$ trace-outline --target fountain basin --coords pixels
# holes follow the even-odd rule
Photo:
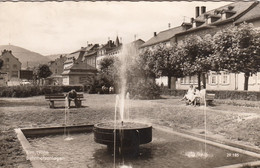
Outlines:
[[[146,144],[152,141],[152,126],[150,125],[140,123],[132,122],[117,123],[116,125],[112,122],[108,122],[106,123],[101,123],[95,124],[93,129],[95,142],[98,143],[103,144],[108,146],[108,148],[113,148],[116,144],[116,147],[123,149],[126,151],[131,150],[138,150],[140,144]],[[114,137],[114,129],[116,132],[116,137]],[[115,143],[114,139],[116,139]]]

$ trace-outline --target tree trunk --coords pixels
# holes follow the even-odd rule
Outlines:
[[[171,89],[171,77],[172,76],[168,75],[168,88]]]
[[[244,90],[248,90],[248,86],[249,76],[249,72],[246,72],[245,75]]]
[[[206,76],[207,74],[206,73],[202,73],[202,82],[205,88],[206,88]]]
[[[202,74],[198,73],[198,88],[200,91],[201,87],[201,75]]]

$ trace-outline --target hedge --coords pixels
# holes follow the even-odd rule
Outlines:
[[[207,93],[210,93],[215,94],[215,98],[218,99],[223,99],[240,100],[247,100],[256,101],[260,101],[260,92],[258,91],[240,91],[222,90],[207,90]],[[162,94],[166,95],[179,96],[184,96],[184,94],[188,91],[186,90],[179,90],[165,89],[166,88],[162,89]]]
[[[74,89],[78,92],[80,92],[84,91],[84,87],[82,86],[10,86],[6,87],[0,87],[0,97],[26,97],[42,95],[48,94],[52,94],[59,93],[68,92],[72,89]]]

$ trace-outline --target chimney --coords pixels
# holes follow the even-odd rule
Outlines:
[[[202,6],[201,9],[201,14],[204,14],[206,11],[206,6]]]
[[[171,26],[171,25],[172,24],[168,23],[168,27],[170,30]]]
[[[196,23],[194,18],[191,18],[192,29],[193,28],[197,27],[196,26]]]
[[[196,9],[195,12],[195,17],[197,18],[200,14],[200,7],[198,6],[194,9]]]
[[[158,35],[156,34],[158,33],[154,32],[154,37]]]

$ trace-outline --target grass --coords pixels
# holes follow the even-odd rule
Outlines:
[[[130,118],[142,121],[169,127],[178,130],[185,130],[197,133],[203,134],[204,130],[204,114],[206,114],[207,122],[207,134],[210,136],[216,136],[221,139],[226,139],[249,145],[256,147],[260,145],[260,134],[258,133],[260,129],[260,112],[258,108],[234,106],[233,105],[220,103],[216,100],[216,105],[211,107],[200,107],[186,106],[179,98],[167,96],[161,99],[153,100],[130,100]],[[0,155],[0,167],[30,167],[30,162],[26,158],[14,132],[14,128],[34,127],[59,126],[64,124],[64,103],[62,102],[55,105],[59,108],[50,109],[47,101],[44,100],[44,96],[38,96],[26,98],[0,98],[0,122],[1,126],[0,145],[1,154]],[[114,119],[115,95],[95,95],[85,94],[86,101],[83,103],[83,108],[71,108],[69,115],[69,125],[84,124],[92,124]]]

